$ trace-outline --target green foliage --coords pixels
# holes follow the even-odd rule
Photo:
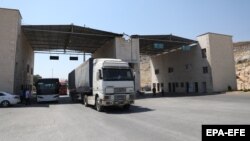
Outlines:
[[[38,75],[34,75],[33,78],[33,85],[35,85],[35,84],[38,80],[42,78],[41,76],[37,74]]]

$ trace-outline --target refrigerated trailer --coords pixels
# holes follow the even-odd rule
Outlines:
[[[84,103],[85,106],[92,105],[96,107],[97,111],[102,111],[105,106],[119,106],[125,109],[130,109],[130,105],[134,103],[135,96],[134,81],[134,77],[131,69],[128,63],[123,61],[120,59],[111,59],[103,58],[97,59],[91,58],[69,73],[68,78],[70,96],[74,102],[75,101],[79,100]]]

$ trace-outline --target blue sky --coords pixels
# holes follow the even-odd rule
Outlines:
[[[212,32],[233,35],[233,41],[243,41],[250,40],[250,0],[122,0],[43,0],[0,0],[0,7],[19,9],[22,15],[22,24],[72,24],[83,26],[119,33],[125,33],[130,35],[135,34],[172,34],[192,39],[196,39],[197,36],[206,32]],[[77,62],[68,61],[68,55],[60,56],[60,61],[50,61],[48,55],[41,54],[35,56],[35,74],[39,74],[45,77],[51,77],[53,68],[53,77],[67,78],[67,74],[82,62],[82,57]]]

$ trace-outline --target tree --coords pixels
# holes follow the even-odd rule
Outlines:
[[[40,75],[37,74],[33,76],[33,84],[35,85],[38,80],[42,78]]]

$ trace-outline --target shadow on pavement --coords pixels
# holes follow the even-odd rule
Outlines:
[[[132,114],[136,113],[147,112],[154,111],[154,109],[152,109],[148,108],[135,105],[131,105],[130,109],[129,110],[125,110],[121,108],[123,107],[105,107],[105,111],[104,112],[108,114]]]
[[[31,100],[31,104],[29,105],[25,105],[25,102],[10,106],[11,107],[5,107],[8,108],[44,108],[42,107],[47,108],[49,108],[50,105],[57,105],[72,104],[78,104],[80,103],[76,103],[72,102],[70,97],[68,96],[64,96],[60,97],[58,102],[41,102],[37,103],[36,100],[36,98],[32,98]]]

